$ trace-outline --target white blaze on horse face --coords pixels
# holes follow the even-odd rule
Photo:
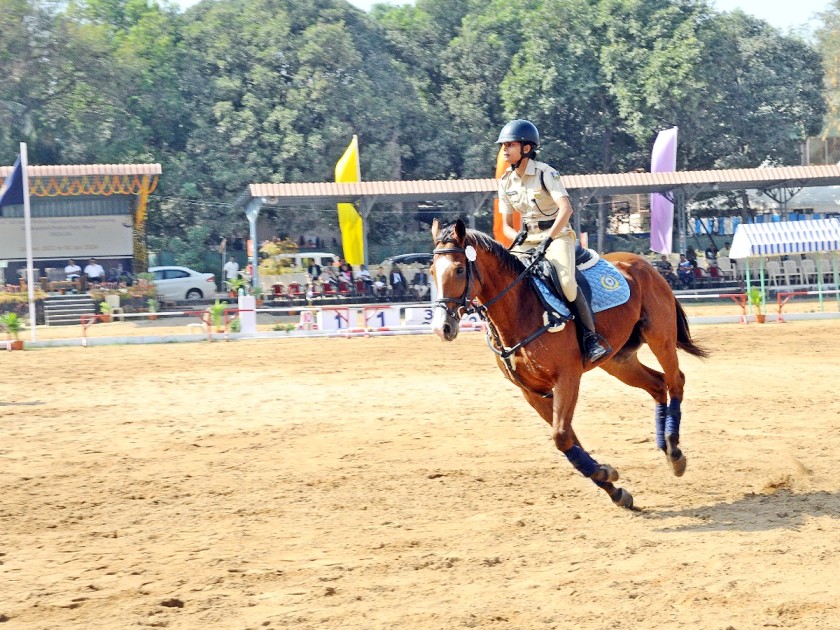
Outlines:
[[[451,260],[443,256],[439,256],[434,263],[434,274],[437,298],[441,300],[444,296],[443,291],[442,280],[447,272],[453,265]],[[446,312],[444,308],[440,306],[435,306],[431,323],[432,329],[442,340],[444,338],[443,329],[446,318]]]

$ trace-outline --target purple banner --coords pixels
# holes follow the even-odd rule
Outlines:
[[[656,252],[669,255],[672,251],[673,215],[673,203],[662,195],[654,192],[651,196],[651,231],[650,235],[651,249]],[[651,173],[676,171],[676,156],[678,127],[660,131],[652,149]]]

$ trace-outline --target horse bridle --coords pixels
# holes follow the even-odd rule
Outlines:
[[[432,252],[434,256],[441,254],[464,254],[467,261],[466,272],[467,277],[463,294],[458,298],[440,298],[435,301],[435,308],[439,307],[443,308],[448,318],[458,320],[458,309],[463,308],[466,315],[477,312],[481,315],[476,306],[469,297],[473,275],[479,276],[478,272],[474,265],[475,256],[470,257],[467,247],[458,247],[453,245],[445,249],[435,250]],[[454,304],[455,308],[449,308],[447,304]]]
[[[544,398],[553,398],[551,391],[541,392],[528,386],[519,378],[509,358],[517,351],[547,331],[554,324],[550,323],[543,326],[524,339],[509,348],[504,347],[498,332],[487,314],[488,309],[502,298],[526,277],[534,266],[541,260],[541,256],[534,256],[521,273],[502,291],[484,304],[475,304],[469,297],[473,275],[480,277],[478,270],[474,265],[475,253],[473,246],[459,247],[447,242],[451,246],[445,249],[434,250],[432,255],[443,254],[464,254],[467,261],[466,273],[467,277],[464,291],[459,298],[440,298],[435,301],[435,308],[439,307],[444,309],[448,318],[458,321],[458,309],[463,307],[465,315],[476,313],[487,325],[487,342],[492,351],[504,361],[509,373],[519,386]],[[490,343],[491,333],[497,348]],[[446,305],[454,302],[455,308],[451,309]]]

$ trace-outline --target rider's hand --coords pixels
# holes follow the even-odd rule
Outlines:
[[[535,251],[535,255],[539,257],[544,257],[547,250],[553,240],[552,236],[548,236],[542,241]]]
[[[519,246],[526,241],[528,234],[528,229],[523,227],[516,235],[513,240],[511,245],[512,247]]]

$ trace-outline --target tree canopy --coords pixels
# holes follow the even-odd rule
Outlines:
[[[369,15],[340,0],[204,0],[183,13],[164,0],[0,0],[0,154],[11,164],[21,140],[29,142],[32,163],[161,162],[164,175],[150,207],[148,231],[157,242],[198,243],[245,235],[242,213],[230,204],[249,182],[327,181],[353,133],[359,135],[363,180],[480,177],[493,173],[498,129],[512,116],[533,119],[544,137],[540,157],[566,173],[648,170],[651,144],[660,128],[680,126],[679,169],[698,169],[799,163],[799,142],[823,129],[827,96],[834,121],[837,116],[836,49],[840,49],[838,0],[828,13],[817,46],[742,13],[717,13],[706,0],[417,0],[414,6],[377,5]],[[372,221],[373,239],[410,229],[417,208],[395,208]],[[282,219],[287,230],[335,224],[335,215],[315,209]],[[827,76],[820,57],[831,60]]]

